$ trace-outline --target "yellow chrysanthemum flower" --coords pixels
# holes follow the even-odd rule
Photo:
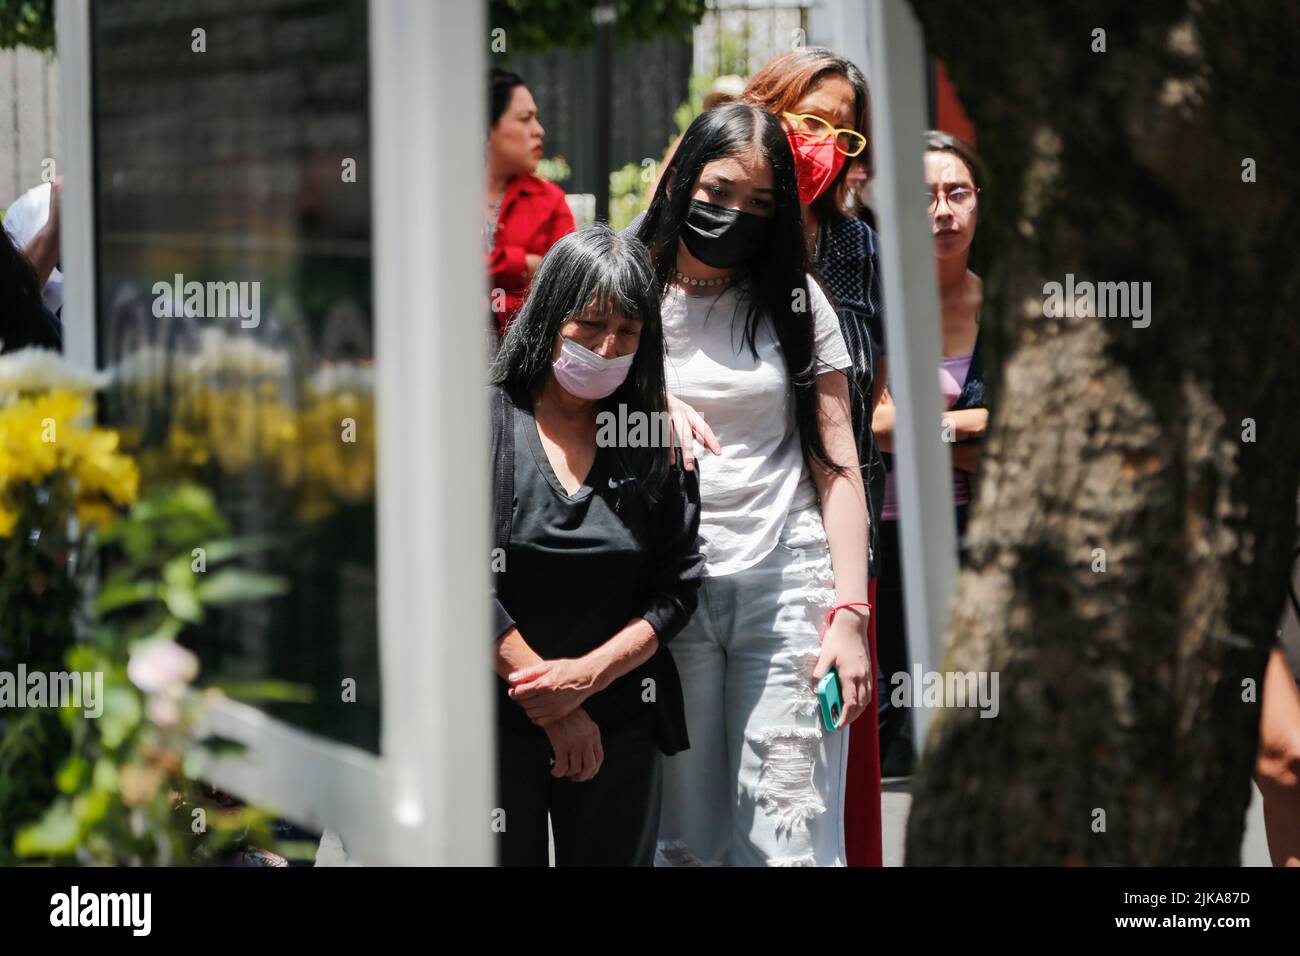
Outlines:
[[[18,518],[11,500],[4,504],[9,491],[23,484],[37,486],[64,481],[67,495],[75,495],[77,513],[86,525],[100,525],[114,515],[108,501],[124,506],[132,504],[138,495],[139,473],[134,460],[118,451],[118,433],[90,425],[89,404],[83,396],[65,390],[24,396],[0,408],[0,537],[10,534]]]

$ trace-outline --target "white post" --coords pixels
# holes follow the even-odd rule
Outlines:
[[[857,65],[865,74],[870,75],[868,33],[869,14],[865,0],[823,0],[810,10],[810,42],[816,42],[814,38],[820,37],[820,30],[824,28],[829,35],[826,45],[838,55]]]
[[[956,576],[956,548],[950,446],[941,440],[940,417],[942,412],[937,371],[941,359],[939,314],[933,244],[921,203],[923,191],[923,135],[927,120],[924,46],[920,28],[905,0],[865,0],[868,16],[869,59],[876,175],[873,191],[880,228],[890,392],[898,408],[893,443],[900,513],[900,537],[910,658],[925,673],[941,665],[948,606]],[[931,715],[925,707],[913,708],[918,750],[923,746]]]
[[[450,6],[421,0],[374,0],[370,3],[374,313],[376,317],[378,452],[378,568],[383,696],[383,755],[390,764],[395,841],[391,856],[395,862],[460,865],[493,863],[494,715],[488,610],[489,520],[488,410],[481,343],[487,308],[479,234],[484,172],[480,144],[487,141],[482,102],[488,41],[482,0]]]
[[[92,150],[92,95],[90,17],[89,0],[57,0],[55,16],[62,154],[57,159],[56,172],[62,176],[60,219],[60,268],[64,275],[62,318],[65,356],[77,365],[89,369],[96,368],[96,342],[95,333],[96,297],[94,246],[94,184]]]

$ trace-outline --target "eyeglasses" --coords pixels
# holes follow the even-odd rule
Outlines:
[[[974,205],[979,188],[971,189],[964,187],[958,187],[939,193],[930,190],[925,192],[927,208],[931,213],[936,209],[939,195],[944,195],[950,208],[965,210]]]
[[[867,147],[867,139],[856,131],[845,128],[836,128],[820,117],[812,114],[795,114],[787,112],[782,114],[794,131],[811,142],[820,142],[830,137],[835,136],[834,146],[836,150],[847,157],[856,157]]]

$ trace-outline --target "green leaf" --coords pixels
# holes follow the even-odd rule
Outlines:
[[[89,765],[85,759],[77,754],[67,760],[59,770],[56,776],[56,785],[61,792],[71,795],[80,789],[87,776]]]
[[[173,640],[179,636],[185,625],[174,617],[166,616],[155,629],[139,638],[140,641],[162,639]]]
[[[156,547],[155,537],[147,526],[135,522],[132,516],[121,523],[121,535],[123,549],[130,559],[138,563],[143,563],[149,560]]]
[[[177,618],[188,623],[196,623],[202,619],[202,611],[196,590],[188,586],[164,586],[163,598],[169,611]]]
[[[142,713],[139,697],[134,690],[124,687],[112,687],[105,690],[104,712],[98,721],[99,733],[105,745],[111,749],[117,748],[140,722]]]
[[[204,550],[206,560],[209,566],[239,557],[258,553],[275,548],[282,543],[281,539],[269,534],[259,534],[220,539],[201,545]]]
[[[200,581],[196,589],[199,600],[205,604],[224,604],[249,602],[281,595],[288,591],[288,583],[285,579],[259,573],[230,568],[218,571]]]
[[[158,588],[156,583],[151,581],[118,581],[108,583],[98,592],[95,604],[97,612],[102,615],[132,604],[155,600],[158,596]]]
[[[194,574],[191,568],[191,558],[187,555],[180,555],[166,562],[162,569],[162,576],[164,581],[173,587],[192,588],[193,584]]]
[[[114,793],[118,791],[119,787],[118,771],[116,766],[108,757],[102,757],[96,762],[92,776],[92,784],[95,789],[109,793]]]
[[[74,799],[72,807],[74,814],[82,826],[91,827],[103,820],[110,808],[113,801],[109,793],[101,790],[96,790]]]
[[[78,645],[69,649],[65,657],[69,670],[80,672],[93,672],[101,669],[98,656],[93,648],[85,645]]]
[[[50,807],[39,821],[23,828],[19,831],[15,840],[15,852],[21,857],[54,856],[64,856],[72,854],[78,846],[81,829],[68,801],[61,799]]]

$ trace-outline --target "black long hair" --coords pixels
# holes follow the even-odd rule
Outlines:
[[[645,413],[650,423],[666,422],[665,352],[660,313],[660,292],[646,247],[633,236],[617,234],[600,221],[562,237],[544,256],[523,305],[509,326],[490,371],[490,383],[502,388],[517,407],[531,408],[533,397],[550,376],[555,342],[564,323],[588,308],[613,311],[641,323],[640,341],[627,377],[619,389],[601,402],[598,411],[615,411],[624,404],[628,413]],[[636,478],[637,492],[653,504],[669,473],[669,447],[653,445],[644,449],[621,448],[616,451]]]
[[[738,270],[748,289],[744,340],[757,360],[755,337],[759,324],[769,317],[786,361],[795,403],[795,417],[805,458],[839,473],[843,469],[829,460],[818,426],[815,380],[821,369],[815,368],[815,328],[808,282],[808,265],[793,155],[783,125],[774,115],[748,103],[734,102],[701,113],[686,130],[662,178],[636,235],[650,248],[659,288],[666,290],[676,266],[678,244],[696,182],[703,168],[713,160],[748,156],[759,150],[769,163],[773,176],[773,226],[768,246]]]
[[[515,87],[526,86],[524,79],[517,73],[494,67],[489,72],[489,107],[488,112],[489,128],[494,127],[509,106]]]

